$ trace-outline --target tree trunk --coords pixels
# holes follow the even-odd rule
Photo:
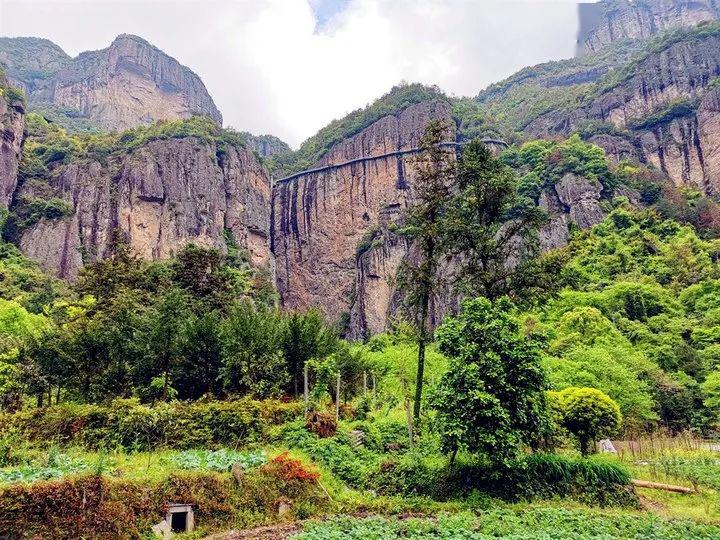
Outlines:
[[[427,323],[429,304],[429,295],[426,291],[421,302],[420,325],[418,343],[418,365],[415,396],[414,407],[414,415],[415,424],[419,423],[421,408],[424,377],[425,357],[427,333],[426,329]]]

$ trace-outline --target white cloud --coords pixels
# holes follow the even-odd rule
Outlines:
[[[453,95],[470,95],[526,65],[573,55],[577,25],[575,0],[351,0],[317,32],[313,9],[307,0],[0,0],[0,34],[6,36],[31,35],[49,38],[74,55],[83,50],[104,48],[121,32],[139,34],[200,74],[225,118],[226,124],[257,133],[273,133],[295,145],[332,120],[373,100],[401,80],[436,84]]]

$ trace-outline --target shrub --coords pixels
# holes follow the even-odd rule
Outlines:
[[[269,426],[286,422],[298,416],[302,409],[302,403],[282,403],[278,401],[257,401],[243,399],[235,401],[185,404],[181,403],[159,404],[153,407],[141,405],[135,400],[116,400],[109,406],[65,404],[0,416],[0,433],[16,429],[25,439],[45,445],[56,443],[61,444],[77,444],[90,448],[114,448],[119,446],[135,450],[159,448],[175,448],[182,449],[225,445],[236,446],[259,440],[266,436]]]
[[[337,430],[337,423],[333,415],[329,413],[320,411],[314,411],[307,413],[305,427],[311,432],[321,438],[325,438],[334,436]]]
[[[601,437],[608,436],[615,432],[620,426],[622,422],[622,417],[618,404],[603,392],[593,388],[580,388],[570,387],[562,390],[559,394],[563,418],[563,425],[578,438],[581,452],[584,456],[594,449],[590,446]]]
[[[629,473],[619,465],[596,459],[576,459],[553,454],[533,454],[519,459],[510,465],[499,469],[477,462],[461,463],[456,466],[448,466],[444,460],[408,455],[398,459],[384,461],[368,475],[368,485],[386,495],[420,495],[442,500],[463,497],[476,490],[511,501],[550,498],[558,496],[571,498],[588,504],[598,504],[602,506],[633,506],[638,503],[631,486]]]

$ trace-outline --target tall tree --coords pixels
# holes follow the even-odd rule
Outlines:
[[[413,186],[413,205],[407,213],[405,230],[416,248],[417,252],[402,263],[398,276],[399,285],[407,291],[407,303],[414,317],[418,349],[418,364],[413,415],[416,421],[419,419],[422,399],[426,346],[431,337],[429,318],[432,299],[437,288],[438,264],[443,255],[442,246],[442,225],[455,175],[454,151],[450,151],[443,145],[448,127],[440,121],[433,121],[428,124],[420,144],[421,152],[415,160],[415,170],[416,176]]]
[[[456,318],[448,318],[437,331],[438,349],[450,359],[450,366],[436,388],[431,402],[437,413],[437,421],[443,450],[454,456],[461,448],[473,453],[482,453],[499,465],[510,464],[523,444],[531,444],[539,439],[543,427],[545,404],[545,375],[541,365],[541,340],[532,335],[524,336],[513,313],[513,306],[506,297],[493,302],[483,298],[464,302],[462,313]]]
[[[547,217],[531,200],[518,195],[518,181],[513,171],[492,155],[489,149],[479,140],[474,140],[463,149],[457,168],[457,190],[448,209],[443,228],[448,248],[455,255],[458,266],[454,281],[458,284],[461,292],[470,297],[482,296],[491,299],[506,295],[516,298],[526,298],[532,293],[553,287],[552,276],[557,274],[561,265],[558,256],[540,257],[536,233]]]

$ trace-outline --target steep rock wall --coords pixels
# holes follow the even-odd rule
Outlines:
[[[112,157],[106,165],[94,161],[75,163],[63,167],[53,175],[52,186],[58,196],[70,202],[74,209],[73,215],[62,219],[44,219],[24,232],[19,241],[21,249],[43,267],[61,277],[74,279],[83,264],[106,256],[114,230],[118,229],[124,233],[132,249],[140,256],[153,260],[171,257],[185,244],[190,243],[226,249],[225,230],[229,230],[239,246],[248,250],[254,265],[269,267],[271,263],[268,241],[270,186],[265,172],[249,150],[230,146],[219,158],[214,144],[192,138],[151,142],[130,154]],[[31,185],[21,187],[20,194],[32,197]]]
[[[657,53],[652,53],[628,70],[620,83],[599,93],[585,105],[573,111],[553,111],[534,120],[525,130],[533,137],[544,137],[567,134],[593,121],[612,124],[618,132],[614,134],[600,134],[590,139],[617,161],[629,158],[652,164],[668,175],[675,184],[699,187],[709,194],[717,193],[720,188],[720,179],[713,169],[717,164],[707,167],[706,155],[715,155],[720,137],[714,111],[717,107],[717,87],[711,86],[720,74],[720,36],[709,36],[702,39],[691,39],[678,42]],[[680,102],[688,103],[684,110],[677,107]]]
[[[22,101],[10,98],[6,91],[0,90],[4,94],[0,96],[0,208],[7,208],[11,200],[17,184],[18,169],[21,156],[21,150],[25,123],[24,118],[25,109]],[[9,83],[0,74],[0,89],[7,88]]]
[[[446,140],[455,141],[455,129],[450,103],[443,101],[427,101],[409,107],[397,115],[386,116],[354,136],[335,145],[313,168],[344,163],[362,158],[371,158],[317,172],[300,175],[288,181],[276,184],[273,194],[272,243],[276,261],[276,282],[285,306],[291,309],[303,309],[320,305],[331,320],[338,320],[350,316],[358,299],[367,305],[361,310],[366,316],[384,324],[392,292],[385,277],[392,276],[406,248],[402,246],[389,247],[388,265],[378,260],[377,264],[386,268],[383,272],[364,271],[359,259],[383,221],[402,213],[412,202],[412,155],[379,156],[398,151],[417,148],[427,123],[433,119],[446,120],[448,127]],[[369,286],[366,279],[376,279],[378,286]]]
[[[578,46],[578,53],[595,52],[610,44],[625,39],[644,39],[668,29],[694,26],[702,22],[720,19],[720,4],[715,0],[604,0],[596,4],[584,5],[580,8],[580,24]]]
[[[48,103],[76,110],[79,114],[106,129],[119,131],[159,120],[185,118],[195,115],[206,115],[221,125],[222,117],[200,78],[188,68],[139,37],[124,34],[117,37],[108,48],[97,51],[88,51],[65,63],[45,79],[23,79],[18,75],[19,80],[30,92],[30,103]],[[14,62],[20,67],[22,60],[11,56],[13,51],[7,53],[9,63]]]

